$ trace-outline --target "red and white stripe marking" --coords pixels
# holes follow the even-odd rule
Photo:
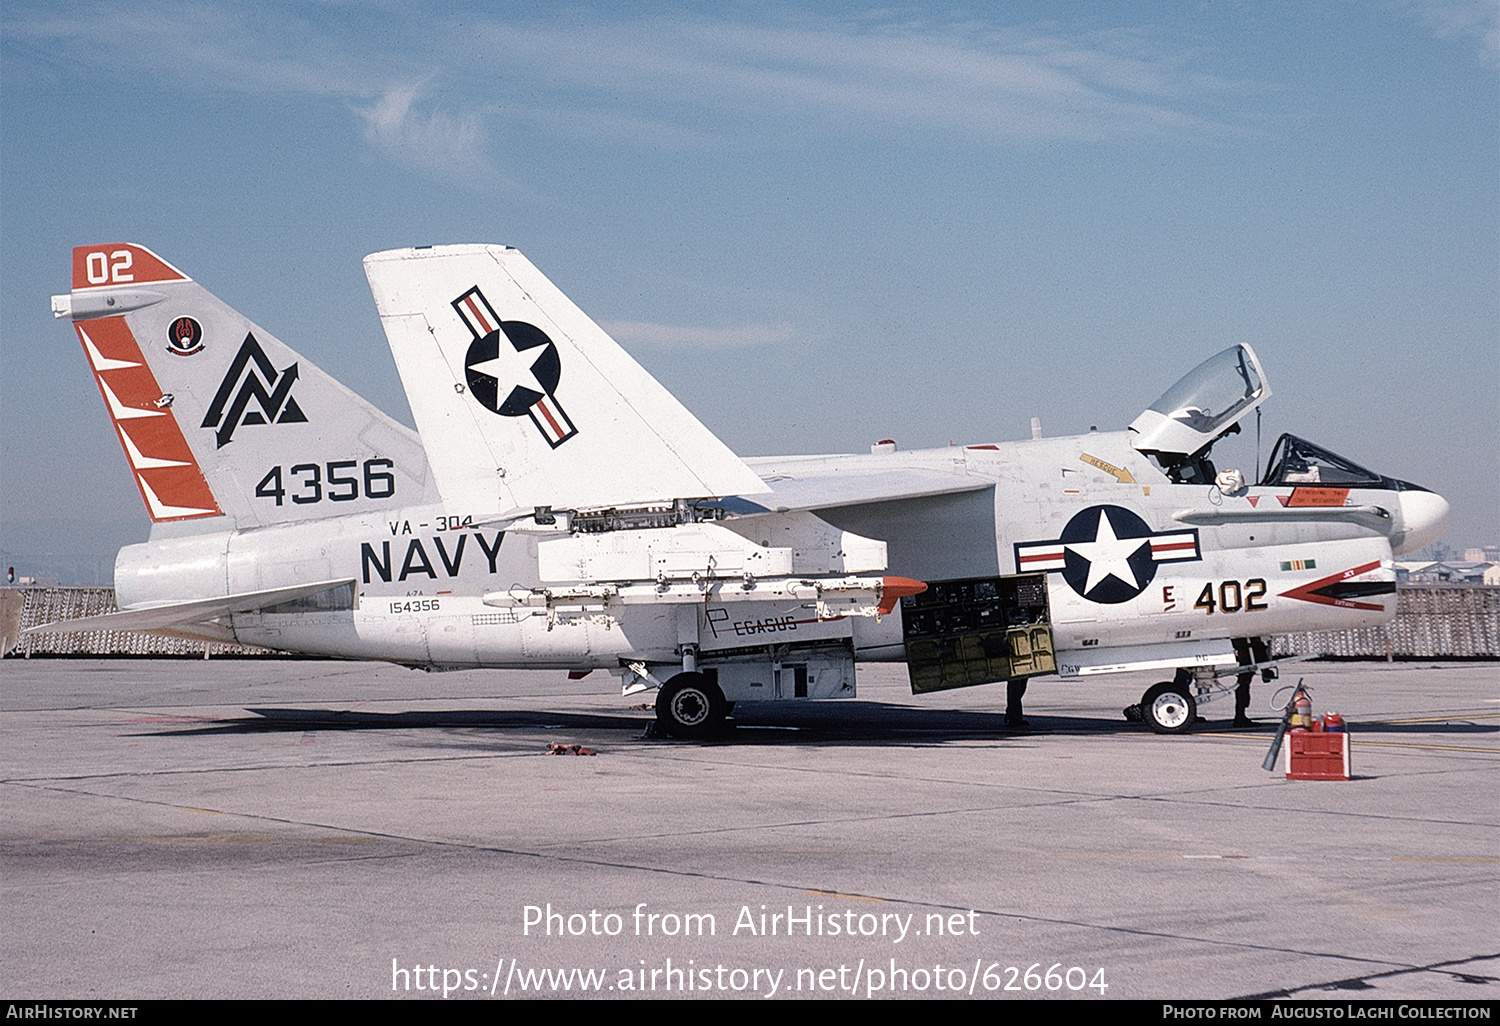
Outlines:
[[[548,395],[537,401],[528,411],[531,418],[551,446],[555,448],[577,433],[576,428],[553,396]]]
[[[454,307],[476,338],[481,338],[500,329],[500,319],[477,286],[465,293],[452,303]]]
[[[1056,542],[1018,546],[1017,551],[1018,572],[1042,572],[1065,569],[1065,553],[1062,545]]]
[[[1153,558],[1157,563],[1196,560],[1200,558],[1197,534],[1192,531],[1152,536],[1151,543]]]

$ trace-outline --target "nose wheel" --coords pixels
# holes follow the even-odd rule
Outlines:
[[[1162,682],[1153,686],[1146,691],[1142,699],[1141,708],[1144,720],[1153,732],[1164,734],[1178,734],[1187,732],[1196,720],[1196,702],[1190,691],[1190,687],[1169,682]]]

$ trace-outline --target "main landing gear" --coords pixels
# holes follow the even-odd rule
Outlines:
[[[692,739],[710,736],[720,730],[729,707],[720,688],[705,675],[697,672],[682,672],[670,678],[659,690],[654,704],[659,727],[672,737]]]

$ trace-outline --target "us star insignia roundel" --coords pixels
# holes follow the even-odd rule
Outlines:
[[[556,345],[539,327],[523,321],[501,321],[476,285],[451,303],[474,337],[465,356],[465,376],[470,396],[491,412],[508,417],[528,416],[553,449],[579,433],[554,395],[560,381],[561,363]]]
[[[1060,572],[1068,585],[1084,599],[1105,604],[1119,604],[1135,598],[1151,583],[1159,563],[1201,559],[1197,529],[1155,533],[1141,517],[1122,506],[1102,505],[1085,508],[1070,519],[1057,540],[1015,544],[1016,572]]]

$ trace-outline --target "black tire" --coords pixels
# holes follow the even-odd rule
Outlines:
[[[1161,682],[1146,690],[1141,702],[1141,707],[1145,721],[1152,731],[1161,734],[1177,734],[1186,733],[1196,721],[1196,702],[1188,688],[1171,682]]]
[[[727,713],[727,704],[720,689],[703,674],[686,672],[675,675],[659,690],[655,704],[657,720],[662,729],[671,736],[681,738],[701,738],[709,736],[719,730]]]

